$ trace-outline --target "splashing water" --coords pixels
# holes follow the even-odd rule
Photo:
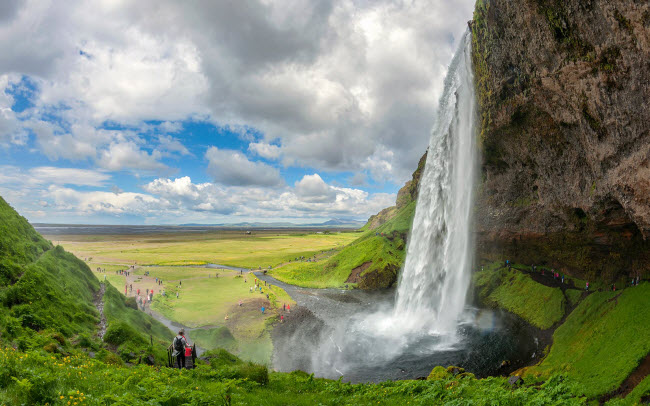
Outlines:
[[[431,136],[426,164],[420,182],[420,189],[403,271],[399,282],[394,316],[402,328],[407,330],[422,329],[424,322],[430,332],[442,335],[453,335],[464,307],[469,284],[473,257],[473,241],[471,234],[472,211],[476,168],[476,105],[471,60],[470,36],[466,34],[453,60],[447,75],[435,125]]]
[[[404,267],[398,286],[394,304],[372,302],[375,311],[349,314],[341,318],[322,319],[329,325],[315,342],[307,346],[304,342],[313,339],[306,336],[295,340],[297,345],[303,344],[311,355],[310,365],[303,367],[322,376],[332,377],[342,375],[368,376],[369,371],[389,365],[416,365],[423,356],[452,351],[458,342],[457,333],[462,319],[471,272],[473,245],[471,227],[476,168],[476,105],[471,60],[471,37],[466,33],[450,65],[430,141],[427,160],[420,182],[420,189]]]

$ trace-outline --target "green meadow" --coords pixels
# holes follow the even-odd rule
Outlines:
[[[99,280],[105,280],[123,294],[125,284],[134,285],[129,295],[136,295],[137,290],[154,289],[155,293],[151,308],[166,318],[195,329],[189,336],[202,347],[208,349],[226,348],[244,359],[264,364],[269,364],[273,348],[270,335],[270,327],[278,318],[283,304],[294,304],[288,294],[279,287],[262,286],[263,293],[250,291],[256,276],[223,269],[204,268],[199,265],[210,263],[246,268],[291,267],[308,262],[296,262],[296,257],[329,258],[360,235],[354,232],[326,233],[290,230],[270,231],[254,231],[250,234],[240,231],[218,231],[206,233],[192,233],[133,235],[71,235],[50,237],[86,261]],[[132,274],[129,278],[115,272],[126,269]],[[163,279],[163,286],[157,285],[154,278]],[[99,266],[107,272],[95,272]],[[262,305],[266,308],[265,314],[260,313]],[[127,269],[134,264],[135,269]],[[164,289],[166,296],[160,295]]]
[[[293,230],[280,231],[254,231],[250,234],[232,231],[218,231],[207,233],[187,233],[128,235],[74,235],[45,237],[57,240],[67,250],[82,258],[90,259],[93,264],[184,265],[199,265],[211,263],[248,268],[267,268],[291,261],[300,256],[310,257],[323,251],[341,248],[357,238],[358,234],[354,232],[327,233],[305,232],[300,233]]]

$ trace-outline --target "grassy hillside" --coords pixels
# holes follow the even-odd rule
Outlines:
[[[273,270],[271,275],[282,281],[300,286],[318,288],[354,286],[364,289],[379,289],[391,287],[397,280],[404,261],[408,235],[414,217],[420,178],[425,166],[427,154],[425,152],[411,178],[398,193],[396,205],[385,209],[376,215],[371,216],[367,223],[359,230],[363,233],[355,240],[339,250],[332,256],[323,261],[292,263]]]
[[[515,272],[500,268],[501,262],[488,265],[481,271],[474,273],[474,281],[480,301],[485,305],[503,308],[521,317],[536,327],[543,329],[549,328],[564,316],[566,304],[566,300],[560,288],[548,287],[534,281],[531,277],[520,272]]]
[[[561,326],[557,328],[553,336],[553,344],[548,355],[539,365],[525,370],[526,375],[544,377],[561,371],[578,383],[583,393],[590,397],[604,394],[616,389],[650,352],[650,301],[650,283],[643,283],[638,286],[615,292],[594,292],[584,299]],[[646,390],[650,389],[646,379]]]
[[[137,309],[134,298],[126,298],[112,286],[108,285],[104,296],[104,314],[109,324],[103,341],[116,347],[117,352],[124,361],[131,362],[140,362],[144,358],[143,362],[152,363],[152,359],[146,359],[149,355],[153,356],[157,364],[163,364],[167,361],[166,347],[172,342],[174,335],[168,328],[147,314]],[[153,338],[153,346],[150,344]]]
[[[416,203],[412,201],[397,212],[394,217],[372,230],[367,228],[357,239],[326,260],[317,262],[304,262],[288,264],[270,271],[274,277],[287,283],[294,284],[299,286],[320,288],[333,287],[341,287],[347,284],[366,289],[388,288],[397,280],[399,271],[402,266],[405,257],[406,237],[410,229]],[[357,276],[350,277],[359,266],[363,268]]]
[[[64,251],[61,246],[54,247],[40,236],[26,220],[16,212],[0,197],[0,342],[23,350],[42,349],[51,353],[68,353],[79,347],[94,351],[100,351],[99,356],[122,362],[101,348],[105,346],[97,337],[100,316],[95,303],[103,299],[99,297],[100,283],[86,264],[73,255]],[[165,348],[173,337],[172,333],[164,326],[146,314],[135,309],[135,301],[128,301],[111,286],[107,284],[104,297],[104,314],[108,327],[104,339],[108,349],[116,351],[124,361],[166,362]],[[151,347],[151,337],[155,345]]]
[[[14,283],[22,272],[22,266],[34,261],[44,252],[52,248],[51,244],[42,238],[24,218],[16,213],[1,196],[0,199],[0,286],[5,286]]]

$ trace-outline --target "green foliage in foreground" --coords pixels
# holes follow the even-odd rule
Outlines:
[[[548,355],[539,366],[526,369],[526,375],[546,377],[559,372],[565,373],[579,384],[585,395],[592,397],[607,393],[619,387],[620,385],[650,351],[650,308],[648,299],[650,295],[650,283],[643,283],[638,286],[615,292],[595,292],[586,297],[555,332],[553,336],[553,344]]]
[[[405,256],[406,236],[410,229],[415,209],[415,201],[400,210],[396,216],[376,229],[363,232],[359,238],[345,247],[341,251],[324,261],[292,263],[276,269],[271,272],[274,277],[284,282],[300,286],[316,288],[341,287],[346,284],[352,270],[369,262],[368,268],[363,271],[360,287],[367,288],[387,288],[397,279],[398,270],[402,267]]]
[[[499,269],[495,263],[486,266],[484,270],[474,273],[474,282],[479,293],[479,298],[483,303],[503,308],[521,317],[535,326],[542,329],[550,328],[564,316],[566,300],[560,288],[551,288],[535,282],[530,276],[517,271],[509,271],[505,269]]]
[[[284,373],[269,373],[266,367],[244,362],[222,350],[208,354],[210,359],[193,370],[180,370],[142,365],[130,367],[106,364],[82,355],[66,357],[36,351],[22,352],[6,348],[0,350],[0,404],[25,404],[80,405],[252,405],[386,405],[475,404],[479,405],[498,404],[581,405],[585,400],[574,396],[575,387],[561,377],[553,377],[540,386],[511,388],[505,378],[474,379],[471,374],[447,375],[436,380],[387,382],[376,384],[352,384],[317,378],[302,372]]]

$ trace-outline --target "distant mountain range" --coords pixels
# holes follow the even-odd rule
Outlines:
[[[208,224],[192,223],[173,225],[93,225],[71,224],[57,224],[35,223],[33,225],[36,230],[46,235],[71,234],[126,234],[156,232],[205,231],[213,227],[218,228],[241,229],[254,228],[263,229],[283,228],[310,229],[318,228],[327,229],[357,229],[363,226],[366,222],[348,219],[339,219],[335,218],[322,223],[298,224],[287,222],[249,222]]]
[[[288,222],[253,222],[231,223],[205,224],[194,223],[180,224],[180,226],[192,227],[199,226],[228,227],[247,228],[312,228],[316,227],[321,228],[326,228],[330,227],[339,228],[361,228],[366,222],[356,220],[335,218],[325,222],[319,223],[299,224]]]

